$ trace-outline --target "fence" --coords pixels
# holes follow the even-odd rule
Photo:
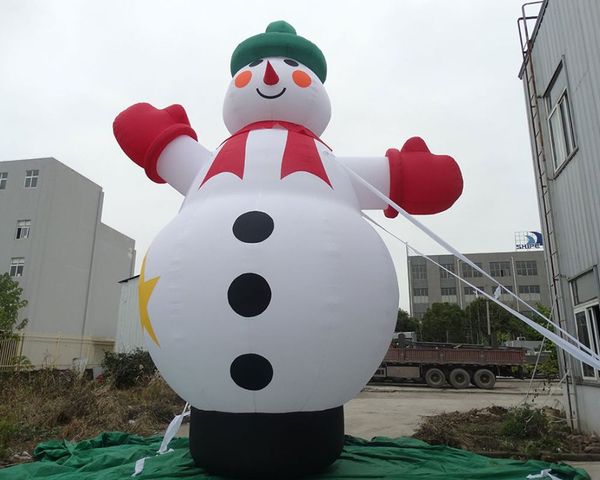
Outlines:
[[[10,338],[0,339],[0,370],[52,368],[64,369],[77,368],[92,368],[101,364],[105,351],[114,349],[114,339],[102,338],[39,334],[33,333],[23,333]]]

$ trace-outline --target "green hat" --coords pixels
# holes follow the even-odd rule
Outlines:
[[[321,81],[325,82],[327,71],[325,57],[319,48],[308,40],[296,34],[296,30],[287,22],[281,20],[270,23],[264,33],[253,36],[245,40],[238,45],[232,55],[230,67],[232,76],[244,66],[258,59],[273,56],[287,57],[295,60],[305,65],[313,71]]]

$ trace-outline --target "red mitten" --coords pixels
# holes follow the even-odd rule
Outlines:
[[[176,104],[160,110],[147,103],[138,103],[128,108],[119,114],[113,123],[113,131],[118,143],[129,158],[146,170],[147,176],[156,183],[165,183],[156,170],[156,164],[161,153],[168,144],[178,136],[187,135],[197,141],[197,135],[190,125],[186,112],[182,106]]]
[[[423,140],[419,137],[412,137],[404,145],[401,151],[390,149],[385,153],[389,160],[390,172],[390,198],[410,214],[431,214],[441,212],[449,208],[461,196],[463,185],[462,177],[459,167],[452,157],[445,155],[435,155],[431,153]],[[389,205],[384,212],[386,217],[393,218],[399,213]]]

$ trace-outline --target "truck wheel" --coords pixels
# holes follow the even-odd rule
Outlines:
[[[430,387],[437,388],[441,388],[445,384],[446,380],[444,372],[440,369],[436,368],[431,368],[426,372],[425,377],[426,382]]]
[[[496,379],[495,374],[491,371],[487,369],[480,369],[475,372],[473,377],[473,381],[475,385],[479,388],[484,389],[493,389]]]
[[[469,373],[465,370],[461,368],[454,368],[451,372],[449,377],[449,381],[452,386],[457,389],[461,389],[468,388],[470,384],[470,377]]]

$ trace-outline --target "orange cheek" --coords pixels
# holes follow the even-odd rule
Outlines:
[[[293,81],[300,87],[302,88],[306,88],[310,86],[312,82],[310,76],[306,73],[300,70],[295,70],[292,74]]]
[[[252,78],[252,72],[248,70],[242,72],[236,77],[234,82],[236,87],[238,88],[242,88],[248,85]]]

